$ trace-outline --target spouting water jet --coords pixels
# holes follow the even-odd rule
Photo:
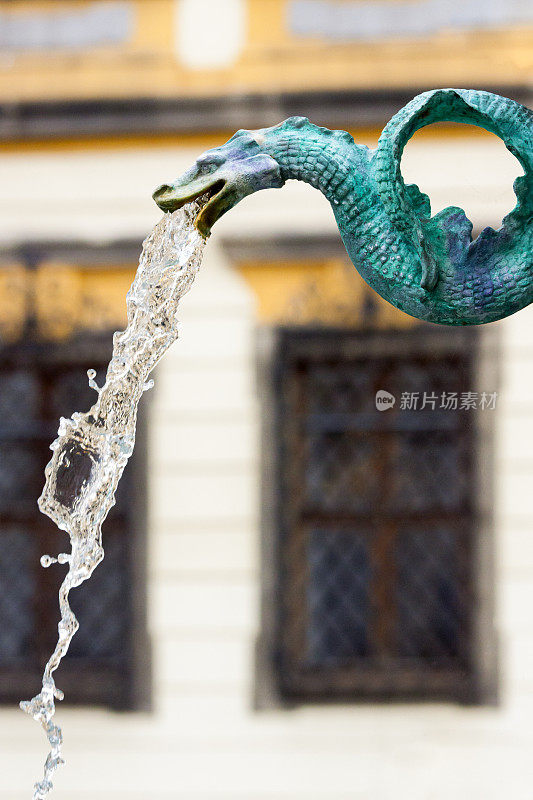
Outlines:
[[[32,700],[21,702],[21,708],[42,724],[50,746],[42,780],[35,784],[33,800],[45,800],[53,787],[52,777],[62,762],[62,735],[60,727],[54,724],[55,700],[63,700],[63,693],[56,687],[53,675],[67,651],[79,624],[69,605],[69,591],[88,579],[104,556],[101,527],[115,500],[115,494],[120,478],[134,447],[137,407],[142,394],[154,384],[147,377],[178,335],[177,309],[180,299],[190,288],[200,265],[206,238],[194,227],[194,220],[207,199],[199,197],[178,211],[165,215],[145,241],[137,272],[127,296],[127,327],[113,336],[113,352],[103,387],[96,385],[94,370],[88,370],[89,385],[97,391],[97,400],[87,413],[75,412],[70,419],[61,418],[57,437],[51,446],[53,455],[45,470],[46,482],[39,500],[39,508],[70,536],[71,552],[55,558],[45,554],[41,559],[42,567],[48,567],[55,563],[68,563],[68,572],[59,589],[60,613],[57,645],[44,670],[41,691]]]

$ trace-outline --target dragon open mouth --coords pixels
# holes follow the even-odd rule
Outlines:
[[[180,185],[171,185],[165,184],[157,188],[153,194],[153,199],[161,210],[165,212],[172,212],[203,195],[207,195],[209,199],[198,215],[195,223],[199,231],[205,236],[209,235],[212,224],[217,217],[216,209],[217,201],[221,199],[221,195],[227,182],[223,179],[219,178],[209,184],[206,180],[196,180]]]

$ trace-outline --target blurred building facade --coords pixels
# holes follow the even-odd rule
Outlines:
[[[118,505],[103,530],[106,558],[77,598],[81,626],[73,651],[56,679],[68,698],[58,711],[68,763],[56,780],[57,798],[317,798],[418,798],[526,796],[533,704],[533,627],[527,610],[533,572],[528,482],[533,466],[526,442],[533,428],[531,310],[477,332],[423,326],[384,303],[365,286],[345,257],[328,203],[311,188],[296,183],[249,198],[216,225],[198,281],[182,306],[183,335],[157,369],[154,393],[144,401],[136,456],[125,474]],[[319,124],[350,129],[356,141],[374,146],[385,121],[417,92],[439,86],[473,86],[501,92],[531,106],[533,16],[529,3],[354,2],[343,0],[90,0],[0,1],[0,242],[0,722],[2,797],[25,798],[45,753],[43,733],[14,707],[15,700],[36,691],[45,656],[53,646],[59,566],[41,570],[39,554],[62,550],[60,535],[34,509],[58,416],[90,405],[85,370],[106,368],[112,331],[124,325],[127,292],[143,238],[160,214],[150,199],[153,187],[186,169],[202,150],[223,142],[238,128],[264,127],[298,113]],[[463,204],[475,227],[497,226],[513,204],[512,182],[519,168],[501,142],[470,127],[440,126],[415,136],[404,157],[403,173],[431,196],[434,212],[450,204]],[[396,408],[378,412],[374,401],[378,389],[394,393]],[[442,395],[458,397],[458,407],[443,405]]]

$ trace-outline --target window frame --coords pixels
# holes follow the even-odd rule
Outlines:
[[[283,707],[302,703],[383,701],[440,700],[473,704],[494,704],[498,702],[498,665],[497,638],[494,620],[494,548],[492,498],[493,431],[487,415],[472,411],[472,490],[469,570],[472,595],[469,667],[462,680],[457,680],[457,673],[439,675],[438,680],[425,680],[423,674],[398,676],[340,670],[328,686],[309,675],[306,681],[287,671],[282,604],[283,590],[283,541],[287,534],[287,508],[283,501],[283,473],[286,454],[286,434],[281,397],[285,368],[300,357],[309,358],[311,344],[315,354],[353,357],[389,354],[429,353],[433,356],[460,353],[469,361],[473,383],[471,390],[496,390],[499,376],[499,347],[497,334],[471,329],[454,329],[418,324],[406,330],[299,327],[261,328],[258,334],[258,386],[262,404],[262,508],[261,531],[261,617],[256,649],[256,668],[254,698],[256,708]]]

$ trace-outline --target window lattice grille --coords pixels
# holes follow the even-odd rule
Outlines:
[[[467,698],[473,690],[472,643],[473,630],[472,543],[474,528],[474,411],[430,408],[402,409],[398,400],[403,392],[445,393],[472,391],[474,357],[471,338],[469,349],[442,338],[436,351],[425,345],[423,331],[400,335],[286,331],[282,336],[277,371],[280,537],[279,543],[278,676],[282,694],[293,698],[411,695]],[[378,412],[374,396],[383,388],[397,397],[395,408]]]

